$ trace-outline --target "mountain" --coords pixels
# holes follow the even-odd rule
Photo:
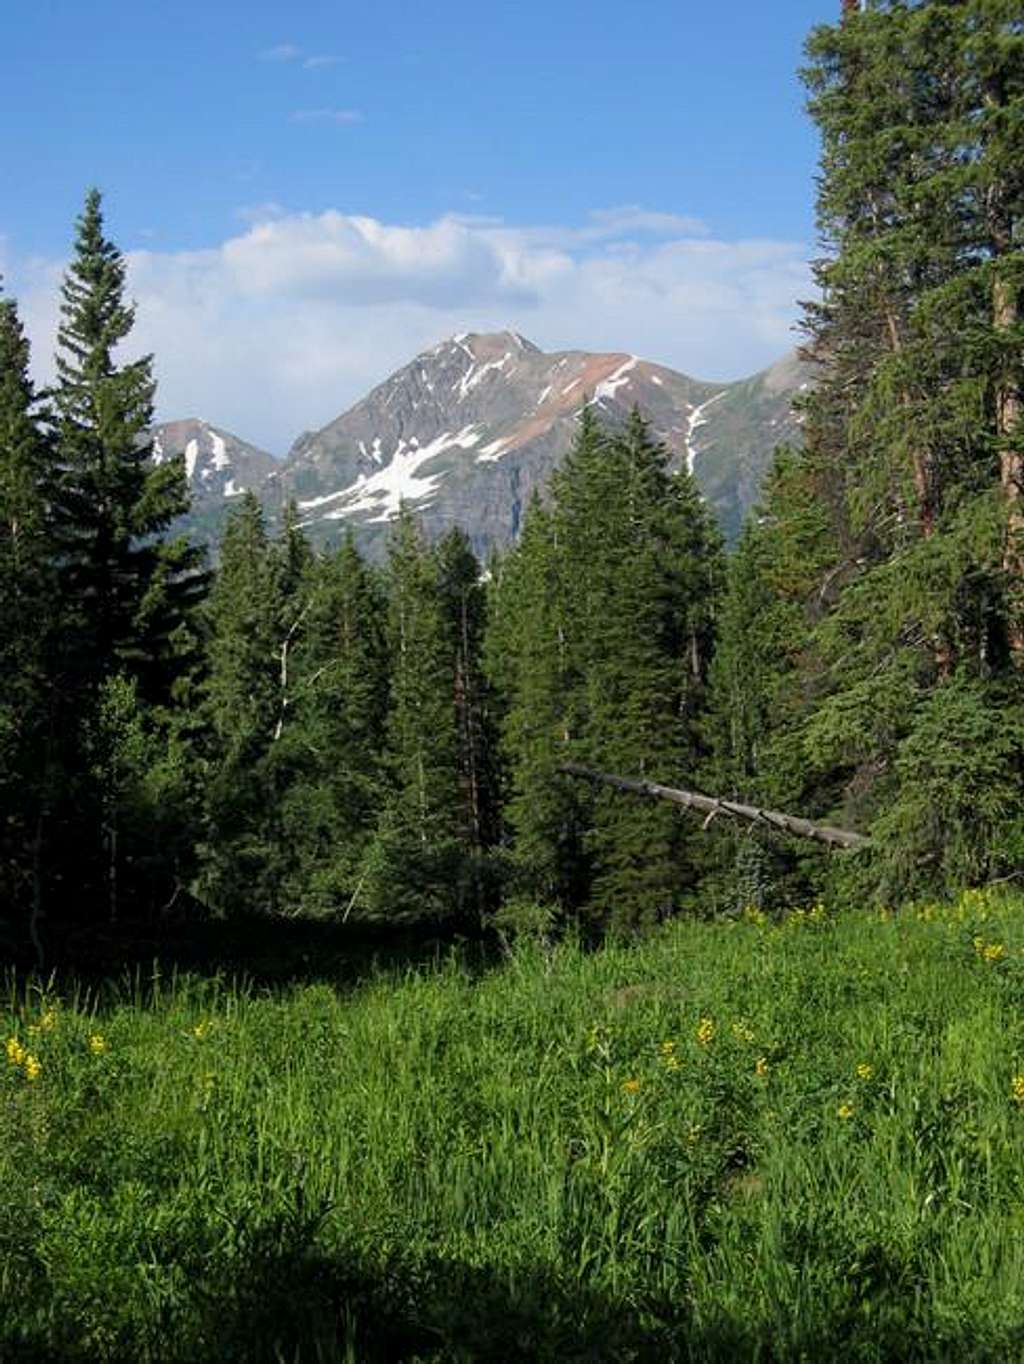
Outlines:
[[[191,418],[155,425],[151,432],[154,462],[158,463],[175,456],[183,456],[192,495],[192,508],[188,520],[190,530],[200,539],[216,539],[231,501],[246,491],[260,492],[279,463],[272,455],[228,432],[199,419]]]
[[[589,401],[608,424],[620,424],[636,404],[679,463],[688,463],[732,538],[757,495],[759,483],[775,444],[800,438],[790,404],[794,391],[807,382],[801,364],[792,356],[752,379],[731,383],[708,383],[626,353],[543,352],[517,333],[459,335],[425,352],[382,383],[354,407],[317,432],[303,434],[264,487],[264,495],[279,507],[293,497],[314,539],[332,539],[349,526],[372,552],[404,499],[417,513],[431,536],[458,522],[466,530],[479,553],[514,540],[531,493],[544,485],[569,448],[582,403]]]
[[[701,381],[627,353],[543,352],[515,331],[492,334],[460,334],[424,352],[323,429],[300,436],[283,462],[205,422],[174,422],[155,429],[159,454],[184,451],[195,500],[193,531],[213,539],[232,498],[248,487],[257,492],[273,517],[293,498],[312,540],[322,544],[338,540],[351,526],[362,548],[375,557],[383,552],[388,526],[403,500],[418,514],[431,538],[457,523],[465,529],[479,554],[514,540],[533,491],[542,489],[570,446],[583,402],[592,403],[604,422],[615,426],[637,405],[677,462],[689,466],[731,540],[758,495],[759,485],[776,444],[799,440],[799,423],[790,406],[795,393],[807,385],[807,372],[794,354],[747,380],[722,384]]]
[[[778,445],[801,443],[800,417],[793,410],[793,399],[810,386],[810,367],[799,359],[794,350],[763,372],[725,386],[722,398],[707,410],[695,443],[694,473],[703,495],[714,508],[726,537],[733,542],[759,497],[761,484]]]

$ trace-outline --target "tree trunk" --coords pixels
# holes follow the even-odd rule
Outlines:
[[[577,763],[568,763],[560,766],[559,770],[569,776],[578,777],[650,798],[661,799],[706,813],[711,817],[722,814],[774,828],[780,832],[809,839],[826,845],[851,850],[862,849],[870,844],[869,837],[853,832],[815,824],[803,818],[645,781],[632,780],[601,772]]]

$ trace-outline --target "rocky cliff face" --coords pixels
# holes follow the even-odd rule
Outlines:
[[[626,353],[543,352],[517,333],[458,335],[419,356],[325,428],[299,437],[284,463],[204,423],[178,422],[156,429],[160,451],[183,450],[195,494],[199,531],[209,531],[235,496],[248,487],[259,493],[272,516],[293,498],[311,538],[318,543],[336,542],[350,527],[370,554],[382,553],[388,527],[403,501],[420,517],[430,537],[461,524],[480,554],[515,540],[531,493],[542,488],[569,449],[583,403],[590,403],[604,423],[619,425],[636,405],[679,464],[688,465],[731,538],[754,501],[774,446],[800,437],[791,398],[808,380],[795,356],[748,380],[725,384],[708,383]]]

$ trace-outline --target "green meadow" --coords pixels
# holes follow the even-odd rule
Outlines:
[[[490,965],[459,958],[274,986],[153,966],[95,991],[63,981],[10,980],[2,1006],[5,1053],[0,1081],[0,1355],[2,1360],[1002,1360],[1024,1358],[1024,899],[972,891],[952,905],[833,915],[821,907],[773,920],[754,914],[732,922],[674,922],[640,944],[588,952],[573,944],[519,943]]]

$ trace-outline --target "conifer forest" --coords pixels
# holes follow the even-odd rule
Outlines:
[[[797,399],[802,442],[777,449],[755,513],[729,544],[689,473],[655,438],[642,410],[612,427],[584,402],[571,451],[526,512],[516,544],[481,561],[458,525],[431,542],[406,506],[392,525],[385,558],[366,558],[351,533],[325,549],[307,539],[298,507],[238,497],[213,553],[180,530],[190,500],[183,459],[154,457],[154,360],[133,348],[134,308],[98,190],[86,193],[62,287],[55,382],[36,387],[17,299],[0,296],[0,949],[7,967],[0,1083],[0,1359],[1003,1360],[1024,1357],[1024,1250],[1019,1166],[1024,1130],[1024,19],[1019,0],[844,0],[841,18],[809,35],[801,81],[820,145],[814,297],[803,305],[800,345],[814,378]]]

